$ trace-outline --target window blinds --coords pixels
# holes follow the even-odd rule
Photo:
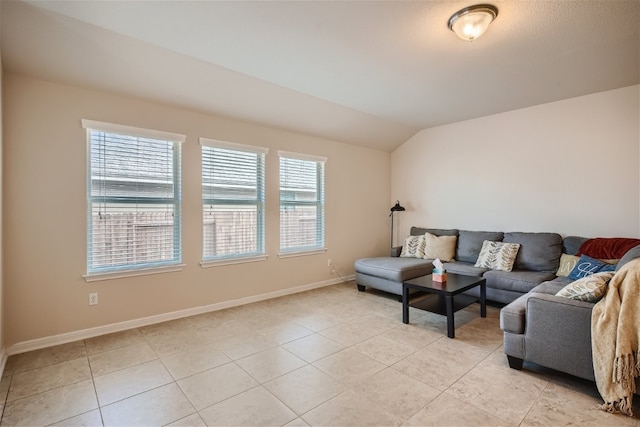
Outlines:
[[[202,189],[203,211],[203,260],[218,260],[261,255],[265,254],[264,243],[265,159],[267,149],[201,138],[202,150]]]
[[[88,128],[88,249],[88,274],[145,268],[181,263],[181,231],[180,146],[183,136],[95,122],[83,121],[83,126]],[[167,136],[172,139],[157,139],[157,136]],[[146,138],[145,133],[154,136]]]
[[[280,252],[285,253],[320,249],[324,248],[324,205],[325,201],[324,188],[324,172],[325,158],[283,152],[279,152],[280,166]]]

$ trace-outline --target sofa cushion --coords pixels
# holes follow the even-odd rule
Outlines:
[[[460,230],[458,236],[458,242],[455,260],[470,263],[475,263],[485,240],[494,241],[502,241],[504,234],[501,232],[496,232],[474,231]]]
[[[563,240],[563,252],[570,255],[576,255],[578,252],[582,244],[590,239],[586,237],[574,236],[566,236]]]
[[[607,272],[600,272],[592,274],[570,283],[561,289],[556,295],[559,296],[587,302],[597,302],[603,297],[607,289],[608,283],[614,274],[614,272],[611,271]]]
[[[437,236],[428,232],[424,234],[425,245],[424,250],[424,259],[439,259],[444,262],[453,260],[455,255],[457,236]]]
[[[354,266],[357,272],[379,277],[398,282],[400,282],[424,275],[431,274],[433,267],[430,261],[422,259],[412,258],[388,257],[377,257],[375,258],[367,258],[356,260]]]
[[[615,272],[616,271],[617,272],[623,265],[632,260],[640,257],[640,245],[638,245],[627,251],[617,264]]]
[[[486,268],[505,271],[511,271],[517,254],[521,244],[515,243],[511,243],[497,242],[485,240],[477,260],[474,266],[481,268]]]
[[[517,270],[509,272],[494,270],[490,270],[484,273],[484,276],[487,280],[487,287],[503,289],[522,293],[526,293],[541,283],[556,278],[555,274],[551,272],[544,272]]]
[[[400,257],[419,258],[424,258],[425,240],[424,234],[420,236],[409,236],[405,239],[400,256]]]
[[[511,232],[505,233],[503,242],[510,243],[519,243],[521,246],[515,261],[514,269],[519,270],[528,270],[542,272],[556,272],[559,266],[559,262],[562,251],[562,237],[556,233]]]
[[[452,273],[478,277],[482,276],[485,272],[489,270],[488,268],[479,268],[474,266],[474,264],[465,262],[456,261],[452,262],[444,263],[444,267],[446,271]]]
[[[572,282],[572,280],[565,277],[558,277],[558,278],[540,283],[538,286],[534,287],[531,291],[536,293],[554,295],[563,288],[563,287]]]
[[[412,226],[410,230],[410,235],[423,235],[427,232],[437,236],[458,236],[458,229],[443,229],[427,228],[423,228]]]

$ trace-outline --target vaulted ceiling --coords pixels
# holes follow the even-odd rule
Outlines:
[[[5,70],[49,80],[105,90],[387,151],[391,151],[421,129],[640,83],[640,1],[492,1],[500,13],[485,35],[471,43],[460,40],[446,27],[452,13],[475,2],[447,1],[39,1],[3,0],[0,6],[1,19],[2,63]]]

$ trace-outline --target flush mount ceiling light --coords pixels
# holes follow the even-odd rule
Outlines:
[[[479,4],[462,9],[451,16],[448,22],[448,28],[457,34],[460,38],[466,41],[472,41],[481,36],[487,29],[491,23],[498,15],[498,10],[495,6],[487,4]]]

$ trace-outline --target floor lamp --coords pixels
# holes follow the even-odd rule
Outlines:
[[[393,224],[394,212],[396,212],[405,211],[406,209],[399,204],[399,201],[396,201],[396,204],[390,209],[391,225],[391,251],[393,251]]]

